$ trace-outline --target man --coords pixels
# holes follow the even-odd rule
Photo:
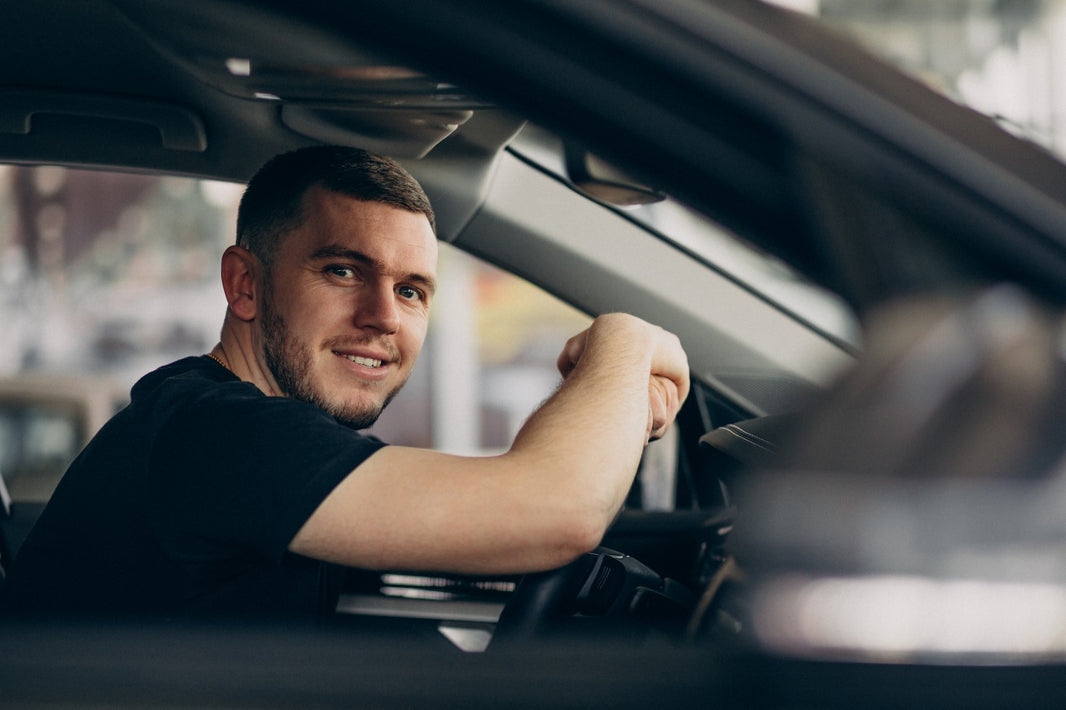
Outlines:
[[[405,382],[421,350],[435,288],[437,248],[432,208],[417,182],[391,160],[353,149],[322,146],[277,156],[249,182],[238,213],[238,239],[222,257],[221,275],[228,306],[219,344],[206,356],[186,358],[145,376],[132,390],[131,404],[104,427],[70,468],[12,567],[8,587],[10,608],[33,611],[256,612],[328,613],[334,608],[339,567],[503,574],[556,568],[597,545],[625,499],[645,443],[669,426],[688,391],[687,360],[675,336],[621,313],[602,317],[566,344],[558,362],[565,382],[529,420],[505,455],[486,458],[457,457],[426,450],[389,446],[362,434]]]

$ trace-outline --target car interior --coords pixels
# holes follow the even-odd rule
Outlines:
[[[10,24],[5,44],[11,54],[30,44],[23,27],[48,28],[33,38],[34,62],[5,61],[2,148],[5,161],[111,168],[242,182],[272,154],[317,141],[353,144],[400,158],[423,184],[435,207],[440,239],[533,282],[588,314],[625,309],[699,341],[687,342],[694,371],[715,387],[699,387],[678,428],[676,459],[678,485],[669,513],[627,510],[604,544],[640,554],[667,579],[680,578],[693,589],[711,571],[732,506],[717,477],[702,477],[700,436],[717,425],[776,411],[822,384],[856,352],[843,327],[830,331],[758,293],[729,273],[718,273],[643,223],[624,218],[632,204],[661,202],[666,197],[596,158],[576,141],[542,129],[472,93],[415,70],[393,65],[342,36],[331,36],[319,26],[237,4],[137,3],[92,2],[19,7],[24,17]],[[459,620],[474,621],[495,613],[509,580],[435,582],[431,577],[425,595],[447,593],[466,601],[486,599],[491,606]],[[396,613],[397,599],[375,600],[375,588],[395,588],[373,574],[369,596],[361,578],[340,606],[351,613]],[[29,525],[21,521],[9,535],[15,546]],[[31,515],[41,507],[15,502],[14,512]],[[661,288],[668,281],[686,283],[685,289]],[[409,576],[405,583],[416,589],[424,582]]]
[[[417,634],[433,651],[405,649],[407,666],[440,683],[442,705],[471,699],[446,680],[492,672],[494,696],[526,706],[509,668],[514,646],[563,635],[567,649],[522,656],[525,672],[550,676],[576,656],[590,661],[584,679],[569,676],[540,697],[584,706],[593,690],[627,708],[664,696],[682,707],[715,697],[741,705],[754,693],[768,703],[824,699],[842,687],[822,663],[853,647],[838,639],[817,643],[786,624],[764,625],[796,598],[793,572],[939,573],[971,558],[951,555],[971,534],[995,548],[994,533],[914,503],[951,496],[994,518],[987,491],[969,497],[938,486],[947,467],[987,480],[1022,460],[1037,481],[1062,452],[1060,443],[1037,447],[1018,430],[984,448],[972,446],[999,412],[1032,411],[1023,431],[1042,442],[1052,439],[1059,411],[1054,309],[1066,300],[1066,168],[1046,151],[1001,130],[993,121],[944,97],[796,13],[743,0],[481,3],[462,0],[391,2],[184,0],[40,0],[13,3],[0,24],[0,163],[185,177],[240,184],[274,154],[317,142],[353,145],[396,157],[421,181],[435,208],[440,241],[530,282],[586,315],[628,311],[678,334],[689,356],[694,388],[671,435],[649,449],[642,467],[668,471],[668,503],[650,507],[639,484],[600,548],[561,570],[517,579],[352,571],[333,627],[282,689],[280,661],[254,655],[259,671],[206,672],[197,659],[201,630],[185,630],[167,670],[144,671],[135,640],[104,634],[110,681],[141,671],[190,701],[250,702],[236,684],[263,683],[282,700],[328,706],[353,692],[397,708],[414,698],[401,672],[376,659],[365,665],[377,686],[339,679],[347,632]],[[0,570],[9,562],[44,501],[7,494],[0,520]],[[1016,383],[1027,371],[1004,344],[1024,343],[1045,369],[1044,398],[1000,399],[996,372]],[[30,668],[57,668],[49,659],[69,629],[17,629],[7,638],[27,649]],[[906,512],[922,539],[875,545],[884,499]],[[824,656],[795,665],[759,655],[761,642],[787,656],[806,643]],[[662,666],[630,658],[620,674],[611,654],[656,643]],[[264,639],[235,634],[210,656],[240,655]],[[899,678],[863,665],[857,671],[870,688],[896,688]],[[979,687],[953,677],[950,688],[979,695],[982,687],[1015,681],[998,674]],[[1041,489],[1010,493],[1024,512],[1039,505]],[[20,681],[17,698],[30,707],[42,691]],[[206,673],[204,696],[178,673]],[[85,693],[93,685],[69,674],[63,687]],[[124,702],[112,686],[96,700]],[[765,672],[777,673],[778,688],[764,687]],[[907,699],[930,700],[920,684]]]

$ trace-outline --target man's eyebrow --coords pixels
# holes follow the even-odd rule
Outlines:
[[[326,259],[338,259],[363,264],[380,273],[394,273],[385,266],[383,262],[360,251],[336,245],[323,245],[310,254],[310,260],[319,261]],[[430,293],[435,293],[437,286],[437,281],[432,275],[410,272],[401,276],[401,280],[408,281],[418,284]]]

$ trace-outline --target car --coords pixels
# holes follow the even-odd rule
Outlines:
[[[281,151],[322,142],[354,145],[395,156],[421,181],[436,208],[439,239],[456,259],[478,257],[482,288],[506,272],[565,303],[549,320],[570,327],[602,313],[628,311],[677,333],[689,356],[694,388],[669,436],[649,448],[628,505],[599,548],[561,570],[517,579],[353,571],[334,620],[323,629],[264,622],[190,625],[143,619],[5,619],[0,637],[0,680],[5,706],[441,706],[900,707],[947,703],[982,707],[1062,704],[1059,678],[1066,655],[1061,500],[1063,377],[1061,309],[1066,298],[1066,166],[1046,149],[889,65],[837,31],[784,7],[740,0],[431,1],[37,0],[8,7],[0,31],[0,159],[26,190],[10,214],[33,215],[23,228],[27,270],[4,270],[14,303],[76,303],[51,351],[36,345],[16,359],[67,374],[84,365],[122,380],[177,352],[209,348],[222,309],[197,286],[225,243],[234,196],[261,163]],[[491,454],[535,401],[503,395],[548,389],[543,348],[534,342],[490,372],[447,426],[468,425],[443,446]],[[409,428],[441,377],[411,386],[411,406],[398,399],[393,440],[441,444],[436,433]],[[97,215],[96,237],[62,235],[77,203]],[[458,307],[437,308],[442,327],[470,334],[471,318]],[[104,280],[44,268],[64,261],[108,272]],[[180,225],[166,238],[144,206],[150,203]],[[13,333],[34,325],[36,310],[10,308]]]

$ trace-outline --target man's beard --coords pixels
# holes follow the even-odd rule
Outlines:
[[[389,392],[380,405],[368,404],[363,406],[331,401],[315,388],[311,374],[313,358],[312,350],[293,336],[283,318],[274,306],[272,289],[268,288],[262,301],[261,324],[263,332],[266,363],[281,390],[285,395],[314,405],[352,429],[365,429],[373,425],[383,410],[405,383],[406,379]]]

